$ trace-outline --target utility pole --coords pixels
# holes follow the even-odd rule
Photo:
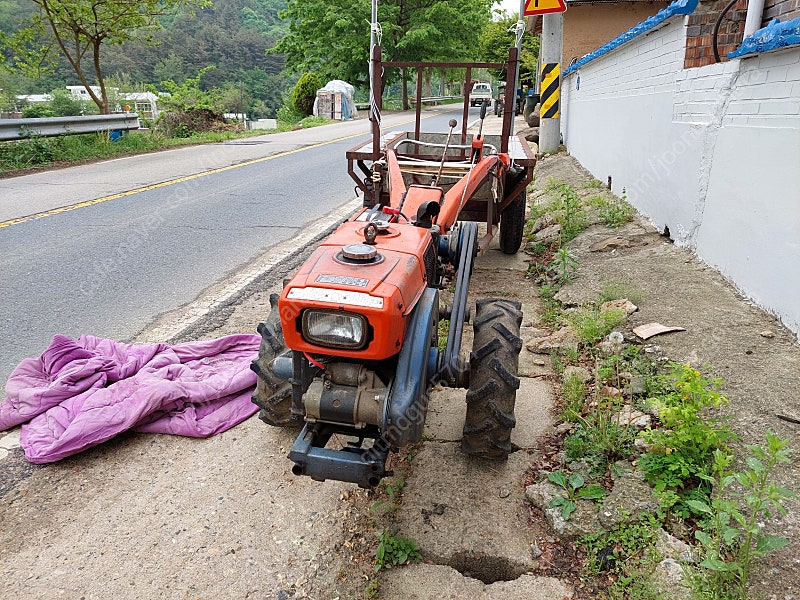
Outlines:
[[[541,98],[540,123],[540,152],[556,152],[560,145],[560,77],[563,29],[563,12],[543,14],[543,23],[540,56],[541,56],[540,90]]]

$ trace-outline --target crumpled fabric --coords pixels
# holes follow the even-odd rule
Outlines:
[[[204,438],[229,429],[254,414],[258,409],[250,399],[257,377],[248,366],[257,356],[261,338],[256,335],[238,334],[217,339],[172,345],[160,344],[134,345],[88,335],[73,340],[58,334],[40,357],[25,359],[12,372],[6,385],[6,398],[0,405],[0,432],[22,423],[20,439],[26,458],[34,463],[54,462],[101,443],[124,431],[171,434]]]

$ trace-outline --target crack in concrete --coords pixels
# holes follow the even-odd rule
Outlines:
[[[703,222],[713,160],[716,145],[722,126],[722,122],[726,114],[736,88],[736,84],[741,73],[740,67],[738,65],[736,70],[729,74],[723,72],[720,76],[724,83],[719,92],[718,100],[714,103],[714,107],[711,119],[707,126],[707,134],[704,139],[699,172],[698,197],[693,218],[685,237],[679,244],[694,248],[697,244],[696,238]]]

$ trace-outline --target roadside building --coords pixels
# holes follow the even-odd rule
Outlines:
[[[800,335],[800,246],[797,242],[800,228],[800,4],[795,0],[766,0],[762,8],[755,2],[679,0],[566,67],[561,84],[561,131],[566,148],[601,181],[612,179],[614,191],[626,198],[658,228],[730,279],[743,293],[777,316]]]

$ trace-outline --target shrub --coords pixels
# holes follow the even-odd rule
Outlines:
[[[317,91],[322,85],[316,74],[312,73],[305,73],[300,78],[294,88],[292,95],[292,104],[295,109],[304,115],[308,115],[312,114],[313,106]]]
[[[48,104],[41,104],[37,103],[24,108],[22,112],[22,118],[48,118],[58,116]]]

